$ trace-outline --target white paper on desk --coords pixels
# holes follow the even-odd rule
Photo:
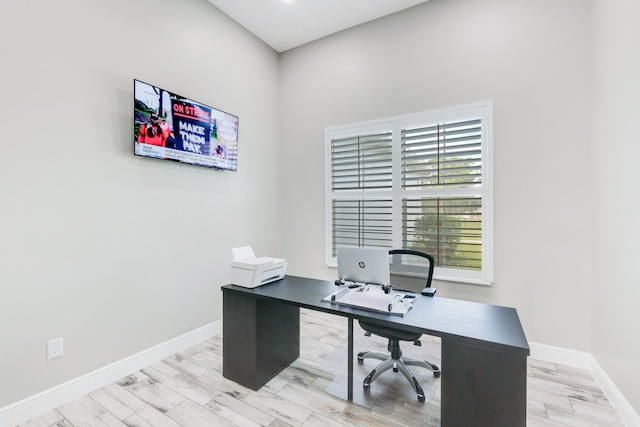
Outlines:
[[[256,258],[253,250],[251,246],[246,246],[242,247],[232,248],[232,257],[234,260],[245,259],[251,259]]]
[[[403,316],[412,308],[413,300],[402,300],[405,294],[394,292],[387,294],[380,287],[367,285],[362,289],[354,289],[344,288],[329,295],[323,298],[322,301],[374,311]],[[391,311],[389,311],[389,304],[393,302]]]
[[[367,292],[366,291],[360,292],[355,291],[341,295],[337,298],[338,303],[347,304],[360,307],[372,309],[372,310],[388,312],[388,306],[395,299],[395,294],[386,294],[383,292],[377,292],[373,291]]]

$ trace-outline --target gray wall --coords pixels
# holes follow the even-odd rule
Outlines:
[[[640,43],[640,29],[636,23],[640,14],[640,2],[633,0],[594,0],[593,5],[595,95],[593,103],[594,111],[595,173],[595,222],[594,257],[597,261],[593,283],[593,343],[591,351],[603,368],[624,394],[627,400],[640,415],[640,370],[637,365],[640,358],[640,339],[636,330],[640,320],[640,287],[636,268],[640,251],[640,199],[638,195],[640,147],[637,128],[640,115]]]
[[[490,287],[450,283],[435,283],[440,295],[517,307],[529,341],[593,354],[639,412],[638,369],[632,369],[640,358],[640,340],[630,338],[629,325],[640,324],[640,311],[633,306],[640,298],[633,262],[638,253],[638,181],[637,153],[639,145],[630,128],[638,118],[637,48],[638,30],[630,30],[631,19],[639,15],[633,1],[595,1],[597,14],[615,4],[605,15],[592,18],[592,3],[584,0],[482,0],[433,0],[403,12],[341,33],[281,55],[283,156],[289,178],[283,182],[286,253],[291,272],[332,279],[337,273],[324,265],[324,178],[323,137],[324,127],[490,99],[494,102],[494,135],[495,283]],[[594,116],[594,103],[605,117]],[[609,93],[611,83],[617,92]]]
[[[228,263],[231,247],[252,244],[257,252],[278,255],[278,202],[282,194],[278,185],[276,146],[278,142],[278,55],[204,0],[96,0],[16,1],[1,2],[0,51],[0,130],[0,183],[0,407],[24,398],[154,346],[221,318],[221,285],[228,282]],[[133,156],[133,78],[137,78],[240,116],[239,172],[223,172]],[[46,341],[62,336],[65,340],[65,357],[46,362]]]

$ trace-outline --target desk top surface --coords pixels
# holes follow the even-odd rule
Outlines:
[[[506,353],[529,356],[529,347],[517,313],[514,308],[486,304],[439,297],[428,297],[418,294],[412,309],[403,317],[325,302],[321,299],[337,289],[334,282],[287,275],[284,279],[254,288],[246,288],[230,284],[222,287],[223,292],[236,292],[250,295],[256,298],[273,300],[327,313],[389,325],[441,337],[451,341],[456,341]]]

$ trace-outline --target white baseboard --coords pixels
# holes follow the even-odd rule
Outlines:
[[[592,355],[593,354],[533,343],[529,343],[532,358],[540,360],[579,368],[589,370],[596,382],[599,386],[626,426],[631,427],[636,427],[640,426],[640,417],[631,406],[620,391]]]
[[[538,360],[570,366],[582,369],[590,369],[592,358],[590,354],[588,353],[572,350],[541,344],[529,342],[530,352],[531,352],[530,357]]]
[[[640,416],[631,406],[603,369],[590,354],[592,361],[590,371],[594,378],[605,394],[626,426],[631,427],[640,427]]]
[[[222,332],[222,321],[217,321],[119,361],[77,378],[0,409],[0,426],[13,426],[47,412],[59,406],[79,398],[93,391],[118,380],[129,374],[159,361]],[[589,370],[627,427],[640,426],[640,418],[625,398],[591,354],[530,342],[531,358]]]
[[[54,409],[59,406],[77,399],[102,387],[118,380],[128,375],[218,334],[222,332],[222,320],[212,323],[126,358],[52,388],[20,401],[9,405],[0,409],[0,426],[14,426]]]

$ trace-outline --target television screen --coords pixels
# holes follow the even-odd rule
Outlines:
[[[238,131],[239,118],[235,116],[138,80],[134,80],[134,154],[141,156],[176,161],[205,167],[235,171],[237,167]]]

